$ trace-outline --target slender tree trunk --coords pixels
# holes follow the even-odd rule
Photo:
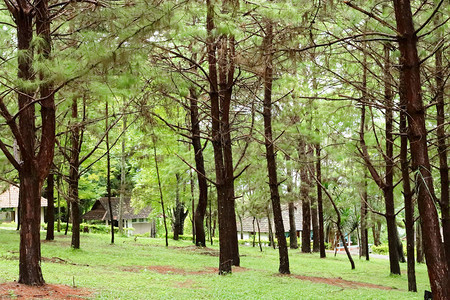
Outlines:
[[[280,201],[280,197],[278,187],[277,170],[273,137],[272,132],[272,94],[273,72],[273,58],[272,53],[273,49],[273,25],[268,21],[266,22],[265,35],[263,41],[265,61],[264,82],[264,113],[263,111],[266,156],[268,172],[270,193],[274,218],[276,237],[277,237],[279,253],[279,272],[282,274],[290,274],[288,252],[282,215]]]
[[[108,102],[106,102],[105,117],[105,123],[106,137],[105,143],[106,141],[107,166],[107,190],[108,206],[110,214],[111,237],[111,244],[114,244],[115,235],[114,230],[114,219],[112,206],[111,201],[111,179],[110,175],[111,173],[110,152],[109,133],[108,126],[109,128],[108,120],[109,118],[108,113],[109,115],[108,108]],[[117,220],[120,221],[120,219]]]
[[[55,217],[54,196],[54,175],[51,173],[48,174],[47,181],[46,196],[48,204],[47,209],[47,223],[46,240],[54,240],[54,229]]]
[[[71,205],[72,227],[72,237],[71,246],[75,249],[80,249],[80,227],[81,219],[79,203],[78,192],[79,173],[80,139],[80,133],[78,123],[77,125],[78,111],[77,98],[74,96],[72,104],[72,118],[73,122],[71,136],[71,145],[69,178],[69,197]]]
[[[127,116],[126,113],[123,117],[122,122],[123,120],[122,127],[122,137],[121,168],[120,191],[119,207],[118,212],[118,223],[119,231],[122,235],[123,233],[123,205],[126,189],[126,151],[125,153],[126,145],[126,138],[127,120]]]
[[[261,235],[260,227],[258,219],[256,219],[258,231],[258,242],[260,250],[261,253],[262,251]]]
[[[438,214],[434,203],[432,174],[428,155],[427,132],[425,125],[425,110],[423,104],[420,77],[420,61],[417,51],[417,36],[414,28],[410,0],[393,0],[397,26],[400,55],[400,99],[402,103],[406,103],[408,120],[409,137],[412,161],[412,168],[415,172],[415,179],[418,192],[418,206],[421,220],[424,244],[428,245],[424,249],[431,288],[434,299],[450,299],[450,291],[449,274],[440,232]]]
[[[289,232],[290,242],[290,248],[293,249],[298,249],[297,235],[297,231],[295,221],[295,207],[293,202],[291,202],[288,204],[289,214],[289,220],[290,228]]]
[[[300,194],[301,192],[302,206],[302,239],[301,252],[306,253],[310,253],[311,251],[311,216],[310,200],[309,199],[308,191],[310,184],[308,177],[307,165],[302,166],[300,171],[301,183],[301,189]],[[300,160],[307,160],[305,148],[307,146],[302,142],[300,142],[299,147]]]
[[[416,223],[416,243],[417,259],[417,263],[424,263],[423,241],[422,238],[422,232],[420,218]]]
[[[318,215],[317,204],[313,197],[311,197],[311,216],[313,236],[313,252],[319,252],[320,250],[319,237],[319,230]]]
[[[435,78],[436,84],[436,93],[437,125],[437,131],[439,164],[441,198],[439,203],[441,208],[444,246],[447,263],[447,267],[450,273],[450,216],[449,173],[446,138],[445,125],[445,103],[444,99],[445,91],[445,87],[443,62],[443,52],[441,47],[436,52],[435,56],[436,74]],[[435,23],[439,23],[439,19],[437,16]]]
[[[385,136],[386,142],[385,165],[385,178],[383,190],[385,202],[385,210],[386,208],[385,216],[387,225],[388,233],[389,256],[390,264],[390,270],[391,274],[401,274],[399,262],[398,243],[398,234],[395,216],[395,211],[393,177],[394,166],[393,153],[393,140],[392,127],[393,121],[392,108],[393,106],[390,67],[390,54],[389,45],[384,45],[385,59],[384,71],[385,93],[384,98],[386,107],[385,112]]]
[[[372,228],[373,232],[374,244],[376,246],[380,246],[381,244],[381,236],[380,238],[381,232],[381,225],[382,227],[381,221],[376,221],[373,226]]]
[[[321,168],[321,149],[320,144],[316,144],[316,175],[318,183],[317,186],[317,199],[318,207],[319,229],[319,238],[320,254],[320,258],[326,258],[325,244],[324,237],[324,228],[323,207],[323,203],[322,190],[320,184],[322,183]]]
[[[367,190],[367,178],[366,171],[364,175],[363,190],[361,200],[361,213],[360,211],[361,217],[361,256],[365,256],[367,261],[368,260],[369,260],[368,237],[367,224],[367,211],[368,207],[367,203],[368,199]]]
[[[59,191],[60,187],[60,177],[58,174],[57,179],[57,203],[58,209],[57,226],[57,232],[59,233],[61,230],[61,212],[60,195]]]
[[[165,244],[167,248],[168,246],[168,234],[167,223],[166,219],[165,208],[161,183],[159,172],[158,161],[156,149],[156,138],[157,137],[153,136],[153,142],[154,158],[155,166],[157,174],[158,185],[159,189],[161,208],[162,208],[163,218],[165,233]]]
[[[402,175],[403,192],[405,207],[405,224],[407,243],[407,263],[408,285],[408,291],[417,292],[415,272],[414,235],[414,212],[413,193],[411,190],[409,172],[407,137],[407,126],[405,110],[406,108],[405,103],[401,103],[400,122],[401,145],[400,154],[400,159]]]

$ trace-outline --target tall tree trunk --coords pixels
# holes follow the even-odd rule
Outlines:
[[[406,110],[406,103],[401,103],[400,122],[401,145],[400,154],[400,159],[402,176],[403,192],[405,207],[405,224],[407,243],[407,263],[408,285],[408,291],[417,292],[415,272],[414,236],[414,212],[413,193],[411,190],[409,172],[407,137],[407,126],[405,108]]]
[[[298,249],[297,232],[295,220],[295,207],[293,202],[291,202],[288,204],[289,216],[289,220],[290,228],[289,232],[290,242],[290,248],[293,249]]]
[[[26,1],[6,1],[6,7],[13,16],[17,31],[18,57],[18,72],[17,77],[24,83],[18,87],[18,124],[15,118],[10,113],[0,97],[0,113],[4,117],[16,140],[20,150],[22,161],[18,162],[0,138],[0,148],[11,163],[19,172],[20,185],[19,189],[20,227],[19,283],[30,285],[43,285],[44,281],[41,270],[40,263],[41,256],[40,251],[40,194],[43,183],[48,174],[53,160],[55,136],[55,112],[54,99],[50,84],[45,80],[44,75],[40,73],[38,78],[42,80],[40,87],[43,97],[40,103],[41,121],[42,119],[40,145],[36,148],[36,115],[34,97],[35,92],[30,87],[29,82],[35,79],[32,68],[33,54],[31,42],[33,38],[33,16],[36,20],[36,33],[44,39],[45,45],[39,50],[43,55],[44,59],[48,59],[51,48],[50,31],[50,23],[48,15],[48,2],[45,0],[37,2],[35,6]]]
[[[319,229],[319,234],[320,258],[325,258],[326,256],[324,236],[324,228],[323,207],[323,203],[322,190],[320,184],[322,183],[321,166],[321,148],[319,143],[317,144],[316,145],[316,175],[318,183],[317,184],[317,201],[318,207]]]
[[[219,226],[219,244],[220,248],[219,263],[219,274],[224,274],[231,273],[231,265],[239,265],[239,259],[237,238],[236,221],[234,206],[233,166],[232,163],[231,140],[229,117],[233,82],[234,70],[234,39],[222,35],[219,39],[219,47],[217,47],[213,31],[215,27],[214,22],[214,6],[211,0],[207,0],[207,18],[206,22],[207,30],[207,43],[209,80],[210,84],[209,94],[211,103],[212,133],[212,141],[214,152]],[[218,50],[219,62],[216,58],[216,50]],[[228,49],[228,42],[230,42],[230,49]],[[217,63],[219,66],[219,71],[217,68]]]
[[[80,136],[79,125],[77,120],[78,116],[78,111],[77,98],[74,96],[72,104],[72,116],[73,124],[71,130],[71,149],[69,165],[70,165],[69,176],[69,197],[71,205],[72,229],[72,235],[71,246],[75,249],[80,249],[80,228],[81,218],[80,211],[78,194],[79,172],[80,140]]]
[[[40,200],[40,185],[38,177],[37,179],[38,170],[24,167],[19,174],[20,182],[19,192],[22,200],[20,218],[21,216],[20,245],[19,272],[19,283],[23,283],[29,285],[35,285],[39,286],[44,284],[44,281],[40,265],[41,261],[40,234],[40,213],[41,209]]]
[[[47,185],[46,192],[45,192],[48,204],[47,209],[47,223],[46,240],[54,240],[54,229],[55,217],[54,196],[54,175],[50,172],[47,178]]]
[[[425,110],[423,104],[420,77],[420,61],[417,51],[417,36],[414,28],[410,0],[393,0],[397,26],[400,55],[400,99],[407,107],[409,137],[412,160],[412,168],[416,173],[416,186],[418,190],[418,206],[421,219],[426,261],[433,297],[437,299],[450,299],[450,291],[449,274],[440,232],[438,214],[434,203],[432,174],[428,155],[427,132],[425,125]]]
[[[372,228],[373,232],[374,244],[376,246],[380,246],[381,244],[381,225],[382,227],[381,220],[380,222],[379,220],[374,223]]]
[[[416,220],[416,244],[417,260],[416,258],[417,263],[424,263],[424,254],[423,247],[422,232],[420,218],[417,222]]]
[[[266,21],[265,35],[263,41],[265,61],[264,82],[264,111],[263,111],[264,127],[266,155],[270,192],[275,225],[275,230],[278,243],[279,255],[279,272],[282,274],[290,274],[288,252],[282,215],[280,201],[280,197],[278,187],[277,170],[272,129],[272,94],[273,72],[273,57],[272,53],[273,49],[273,26],[270,21]]]
[[[276,245],[274,239],[273,232],[273,228],[271,220],[271,215],[270,210],[269,208],[266,212],[267,214],[268,226],[268,230],[269,246],[272,246],[274,250],[276,247]]]
[[[111,170],[110,153],[109,132],[108,128],[109,128],[108,120],[109,118],[108,106],[108,102],[106,102],[105,117],[105,125],[106,135],[105,140],[106,144],[107,166],[107,190],[108,206],[110,214],[111,237],[111,244],[114,244],[115,237],[114,226],[114,218],[111,200]],[[119,218],[118,221],[120,220]]]
[[[320,251],[319,234],[319,230],[318,213],[317,204],[314,198],[312,196],[311,199],[311,217],[313,236],[313,252],[318,252]]]
[[[154,157],[155,167],[157,175],[158,187],[159,188],[160,200],[163,216],[163,220],[165,232],[165,246],[168,247],[168,233],[166,216],[165,211],[165,207],[164,202],[162,189],[160,176],[159,171],[157,154],[156,149],[156,138],[153,132],[153,143]]]
[[[435,78],[436,84],[436,93],[437,125],[437,130],[436,130],[438,142],[439,169],[440,175],[440,190],[441,192],[440,205],[442,217],[442,222],[444,243],[444,247],[447,263],[447,267],[450,273],[450,216],[449,173],[446,138],[445,125],[445,103],[444,99],[445,91],[445,87],[443,67],[443,53],[441,46],[436,52],[435,56],[436,74]],[[436,18],[436,26],[439,22],[438,16]]]
[[[385,105],[385,135],[386,143],[385,164],[385,177],[383,190],[385,202],[385,216],[387,225],[388,233],[389,256],[390,264],[390,270],[391,274],[401,274],[399,262],[398,245],[398,234],[395,216],[395,211],[393,175],[394,168],[393,151],[393,136],[392,131],[393,121],[392,108],[393,106],[390,67],[390,51],[388,45],[384,45],[385,58],[384,59],[384,77],[385,91],[384,95]]]
[[[301,252],[306,253],[311,253],[311,248],[311,214],[310,203],[308,190],[310,185],[308,178],[308,174],[307,167],[305,162],[300,171],[301,183],[301,187],[302,211],[302,239]],[[299,142],[299,153],[300,159],[305,161],[307,160],[305,148],[306,146],[304,142]]]
[[[127,117],[126,113],[123,117],[122,122],[122,134],[121,165],[121,169],[120,192],[119,204],[118,215],[118,223],[119,231],[122,235],[123,233],[123,205],[126,189],[126,155],[125,151],[126,147],[126,137],[127,121]]]
[[[367,222],[368,199],[367,190],[367,176],[366,172],[364,172],[364,176],[363,189],[361,200],[361,206],[360,210],[361,218],[361,246],[360,244],[361,250],[361,256],[365,256],[367,261],[368,260],[369,260],[368,237]]]

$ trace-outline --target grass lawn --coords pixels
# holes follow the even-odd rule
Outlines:
[[[419,293],[407,293],[406,263],[401,265],[403,276],[389,276],[389,261],[382,259],[373,259],[369,262],[355,257],[356,270],[352,270],[344,254],[334,257],[330,255],[325,259],[318,258],[318,254],[301,254],[299,250],[290,251],[291,276],[281,276],[277,274],[278,266],[278,251],[267,247],[261,253],[258,248],[240,247],[241,265],[232,275],[217,276],[218,256],[218,249],[216,245],[203,249],[195,248],[190,241],[169,241],[169,248],[164,247],[164,239],[156,239],[117,237],[114,245],[110,245],[110,236],[97,234],[81,234],[81,250],[70,249],[70,237],[56,233],[55,241],[42,243],[42,267],[44,278],[47,283],[81,287],[90,290],[92,299],[339,299],[423,299],[423,290],[429,288],[425,265],[418,265],[416,270]],[[19,235],[16,231],[0,229],[0,283],[10,282],[18,279],[18,263]],[[42,232],[42,240],[46,236]]]

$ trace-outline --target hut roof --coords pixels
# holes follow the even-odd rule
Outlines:
[[[82,218],[86,220],[110,220],[110,215],[108,201],[108,197],[103,197],[96,201],[90,211],[83,215]],[[151,207],[149,206],[139,210],[136,209],[131,206],[131,200],[129,197],[125,197],[123,203],[123,219],[128,219],[147,218],[151,212]],[[119,209],[119,205],[120,197],[111,197],[111,204],[113,215],[113,219],[116,220],[118,219]]]
[[[18,207],[19,199],[19,187],[12,185],[10,185],[8,189],[0,195],[0,208],[16,208]],[[46,198],[41,197],[41,207],[47,207],[48,203]]]

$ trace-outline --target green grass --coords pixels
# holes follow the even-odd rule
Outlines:
[[[257,247],[240,247],[241,265],[247,270],[220,277],[215,272],[195,274],[189,272],[201,271],[218,265],[218,257],[205,254],[204,249],[195,249],[189,241],[169,241],[169,248],[164,248],[164,239],[156,239],[116,237],[116,244],[110,245],[110,236],[98,234],[82,234],[81,250],[70,249],[70,236],[56,234],[55,241],[42,243],[42,256],[46,258],[58,257],[69,263],[60,263],[43,261],[42,266],[44,277],[47,283],[73,285],[90,289],[94,299],[288,299],[422,299],[423,290],[429,288],[425,265],[416,266],[419,294],[407,292],[407,276],[389,276],[389,264],[387,260],[373,259],[368,262],[356,258],[356,270],[352,270],[344,254],[334,257],[330,255],[325,259],[318,258],[318,254],[302,254],[297,250],[290,251],[290,265],[292,274],[320,277],[341,278],[347,280],[376,284],[391,287],[396,290],[385,290],[370,288],[349,288],[300,280],[296,278],[277,275],[278,265],[278,251],[265,247],[261,253]],[[19,235],[15,230],[0,230],[0,283],[18,280],[18,259]],[[176,272],[163,275],[144,266],[169,266],[186,270],[185,274]],[[401,264],[402,272],[406,274],[406,264]],[[123,269],[135,267],[136,271],[132,272]]]

